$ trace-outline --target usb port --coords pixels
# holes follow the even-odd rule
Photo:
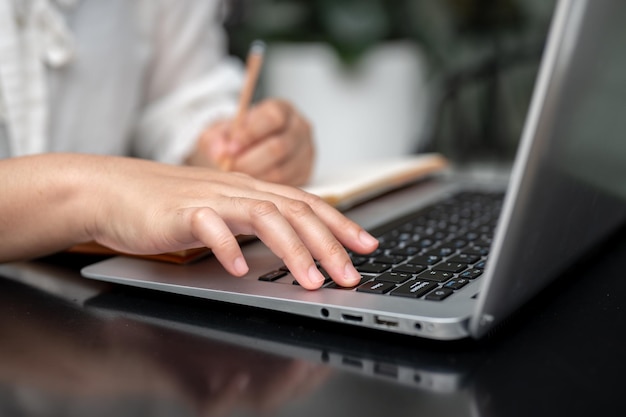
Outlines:
[[[383,326],[392,327],[396,327],[399,325],[398,321],[393,319],[377,315],[377,316],[374,317],[374,320],[375,324]]]
[[[398,372],[399,372],[397,367],[391,364],[387,364],[377,363],[374,367],[374,372],[377,374],[393,378],[397,378],[398,376]]]

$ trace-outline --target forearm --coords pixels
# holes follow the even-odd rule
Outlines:
[[[48,154],[0,160],[0,229],[0,262],[30,258],[51,253],[90,239],[88,225],[91,211],[87,203],[89,179],[85,175],[92,170],[84,169],[91,159],[87,156],[60,154]]]

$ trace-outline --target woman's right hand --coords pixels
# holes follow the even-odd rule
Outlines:
[[[369,253],[377,247],[377,241],[363,229],[319,198],[296,188],[257,180],[243,174],[227,173],[205,168],[176,166],[130,158],[72,154],[46,154],[0,161],[0,189],[7,188],[5,195],[17,195],[17,200],[0,202],[0,246],[5,260],[38,256],[91,240],[122,252],[137,254],[152,254],[177,251],[204,246],[209,247],[224,267],[235,276],[246,275],[248,267],[235,237],[240,234],[257,236],[281,259],[304,288],[315,289],[321,286],[323,277],[314,263],[316,259],[339,285],[354,286],[360,279],[360,274],[354,269],[344,246],[358,253]],[[11,183],[10,178],[18,179],[17,183]]]

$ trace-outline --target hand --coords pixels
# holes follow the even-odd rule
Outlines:
[[[231,158],[231,170],[248,174],[256,178],[271,182],[293,185],[302,185],[309,179],[313,167],[314,151],[311,127],[307,120],[286,102],[278,100],[266,100],[251,108],[242,126],[235,131],[231,121],[219,121],[207,128],[198,141],[195,151],[187,160],[188,164],[193,165],[218,167],[221,160]]]
[[[56,153],[9,159],[0,163],[0,187],[15,198],[0,204],[0,218],[11,221],[0,222],[0,261],[39,255],[91,240],[122,252],[141,254],[151,254],[176,251],[205,246],[211,248],[215,256],[232,275],[243,276],[249,271],[235,235],[256,235],[283,261],[300,284],[307,289],[319,288],[324,280],[314,263],[315,258],[337,283],[344,286],[354,286],[361,276],[354,268],[344,246],[358,253],[369,253],[377,247],[377,241],[358,225],[315,196],[293,187],[256,180],[247,175],[194,167],[183,167],[130,158]]]

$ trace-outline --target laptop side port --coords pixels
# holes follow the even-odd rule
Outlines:
[[[363,321],[363,317],[358,315],[348,314],[342,313],[341,316],[343,321],[357,322],[361,322]]]
[[[374,323],[377,325],[388,327],[396,327],[400,324],[397,320],[383,316],[375,315],[374,318]]]
[[[363,368],[363,363],[360,359],[349,357],[343,357],[342,360],[342,364],[357,368]]]
[[[381,363],[376,363],[374,366],[374,371],[376,374],[392,378],[398,378],[398,375],[399,371],[396,365]]]

